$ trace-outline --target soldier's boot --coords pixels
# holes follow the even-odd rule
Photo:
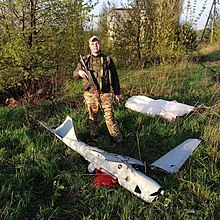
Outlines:
[[[113,128],[112,126],[109,130],[109,131],[111,138],[111,142],[114,144],[119,144],[123,145],[124,144],[124,140],[122,135],[118,128],[117,127],[116,123]]]
[[[98,121],[94,120],[90,120],[89,118],[90,131],[90,135],[92,140],[94,140],[98,138],[99,136],[99,130]]]
[[[113,136],[112,135],[113,140],[113,143],[118,144],[124,145],[122,144],[124,144],[124,140],[122,135],[120,134],[121,135]]]

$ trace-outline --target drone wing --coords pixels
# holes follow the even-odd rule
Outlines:
[[[178,172],[178,171],[188,158],[200,143],[202,141],[198,139],[187,139],[175,148],[170,151],[160,158],[151,164],[150,165],[151,169],[156,169],[161,170],[168,173],[174,173]]]
[[[107,160],[111,162],[121,163],[135,165],[144,166],[144,163],[139,160],[136,159],[131,157],[121,155],[117,154],[110,153],[106,152],[101,152],[101,153],[105,158]]]

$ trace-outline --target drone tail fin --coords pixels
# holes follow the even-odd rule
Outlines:
[[[64,139],[77,140],[76,133],[75,135],[75,130],[73,125],[72,118],[69,116],[67,116],[64,122],[54,130],[54,134],[59,138],[62,140]]]
[[[76,138],[75,130],[73,126],[72,118],[69,116],[67,116],[64,122],[59,126],[55,129],[55,130],[47,126],[40,122],[40,124],[46,128],[48,130],[57,136],[60,140],[64,141],[64,139],[73,140],[77,141],[77,136]]]

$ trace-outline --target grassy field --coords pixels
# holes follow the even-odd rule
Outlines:
[[[67,96],[51,101],[19,106],[13,109],[4,106],[0,107],[0,219],[14,220],[27,219],[61,219],[65,220],[72,219],[100,220],[157,219],[220,219],[220,153],[219,149],[220,139],[220,85],[215,80],[215,75],[219,70],[218,63],[220,59],[220,53],[215,51],[206,53],[206,59],[201,65],[190,62],[182,63],[177,66],[168,66],[152,67],[145,70],[135,71],[119,71],[121,82],[123,99],[121,104],[115,106],[115,114],[121,130],[125,138],[125,147],[112,146],[108,134],[102,115],[100,114],[101,137],[95,142],[90,140],[86,114],[83,102],[80,82],[67,82]],[[107,151],[129,156],[139,159],[149,164],[188,138],[199,138],[203,141],[177,174],[165,174],[147,169],[147,174],[161,184],[165,190],[165,194],[150,204],[146,204],[140,199],[121,187],[98,188],[92,185],[92,175],[87,174],[87,162],[41,126],[38,120],[54,128],[64,120],[69,114],[73,119],[78,137],[84,142],[101,148]],[[127,99],[133,95],[144,95],[155,99],[160,98],[168,100],[173,100],[197,107],[196,111],[189,115],[179,118],[174,123],[160,117],[152,117],[128,110],[124,106]]]

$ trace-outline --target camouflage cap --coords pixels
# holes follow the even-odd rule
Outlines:
[[[100,40],[98,36],[93,36],[89,39],[89,43],[93,42],[95,39],[99,41],[100,43]]]

